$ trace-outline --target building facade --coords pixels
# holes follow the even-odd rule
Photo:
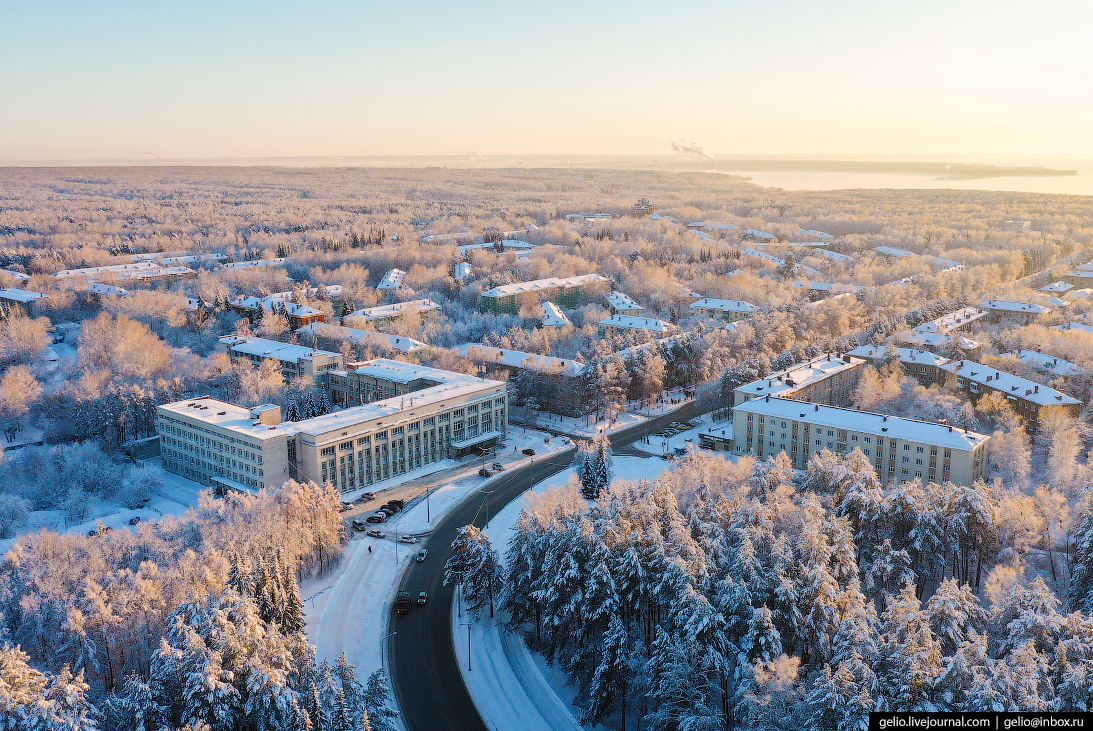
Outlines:
[[[705,316],[729,322],[735,322],[749,317],[759,309],[755,306],[745,301],[730,300],[711,298],[704,298],[689,305],[691,315]]]
[[[552,301],[565,309],[572,309],[578,306],[578,302],[582,289],[597,284],[606,285],[609,281],[596,273],[561,279],[551,278],[496,287],[480,294],[480,306],[482,311],[497,314],[518,314],[523,303],[532,299]]]
[[[1030,325],[1040,317],[1052,313],[1051,309],[1038,304],[1032,303],[996,300],[987,300],[980,305],[980,309],[987,312],[987,317],[991,322],[1010,321],[1022,325]]]
[[[848,404],[859,379],[866,360],[839,353],[822,356],[796,365],[791,368],[771,374],[767,377],[737,387],[734,391],[734,407],[753,399],[773,396],[785,399],[840,406]]]
[[[667,334],[670,328],[669,324],[655,318],[649,318],[620,315],[613,315],[598,322],[599,335],[603,337],[612,337],[623,332],[639,332],[646,331],[654,337],[661,337]]]
[[[265,406],[250,410],[205,397],[163,405],[157,408],[157,427],[161,440],[161,456],[165,469],[220,489],[252,490],[278,486],[288,478],[332,485],[345,492],[399,478],[414,470],[438,468],[440,462],[496,445],[507,435],[507,407],[504,383],[379,358],[352,372],[367,394],[383,396],[337,412],[297,422],[282,422],[279,406]]]
[[[954,385],[963,391],[974,401],[991,392],[1000,392],[1019,415],[1026,420],[1029,432],[1035,434],[1038,430],[1041,419],[1052,413],[1056,413],[1076,418],[1080,415],[1081,403],[1076,399],[1049,387],[987,366],[971,360],[962,360],[948,362],[943,367],[945,383]]]
[[[848,454],[858,447],[870,461],[882,483],[915,479],[968,485],[982,478],[987,456],[988,437],[954,427],[843,408],[769,397],[749,401],[734,408],[733,429],[734,450],[738,453],[751,453],[761,458],[785,452],[796,469],[805,469],[812,454],[826,449],[837,454]]]

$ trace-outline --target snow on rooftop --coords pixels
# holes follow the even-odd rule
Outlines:
[[[845,408],[773,397],[769,399],[753,399],[737,406],[732,410],[787,419],[802,419],[814,424],[861,433],[883,434],[887,438],[928,444],[970,451],[990,438],[985,435],[931,422],[908,419]]]
[[[950,361],[946,358],[929,351],[915,348],[896,348],[901,363],[909,365],[926,365],[938,367]],[[885,357],[887,350],[887,346],[869,345],[864,345],[847,352],[850,356],[874,360]]]
[[[295,332],[304,335],[313,335],[326,338],[354,342],[361,344],[386,348],[406,353],[418,352],[430,348],[427,344],[409,337],[393,335],[369,330],[364,330],[317,322],[301,328]]]
[[[872,251],[888,256],[903,258],[916,256],[918,255],[913,252],[889,246],[880,246],[876,247],[873,247]]]
[[[1074,285],[1063,281],[1059,280],[1040,288],[1038,291],[1050,293],[1064,293],[1074,287]]]
[[[1050,313],[1052,309],[1033,303],[1015,301],[992,300],[988,300],[980,304],[980,309],[991,311],[1042,314]]]
[[[563,327],[570,326],[573,324],[557,304],[547,301],[541,304],[543,312],[541,317],[542,327]]]
[[[785,264],[785,260],[768,253],[752,248],[745,248],[741,250],[742,254],[751,256],[770,261],[779,266],[783,266]]]
[[[738,312],[751,313],[759,310],[756,306],[745,301],[711,298],[704,298],[691,304],[688,309],[693,313],[700,309],[709,310],[716,310],[722,312]]]
[[[644,308],[628,295],[624,293],[615,291],[604,294],[604,298],[612,308],[619,310],[644,310]]]
[[[461,281],[470,278],[472,275],[473,268],[471,264],[467,262],[461,262],[456,265],[454,271],[454,279]]]
[[[1068,322],[1055,326],[1055,329],[1065,332],[1077,332],[1087,334],[1093,334],[1093,325],[1091,325],[1079,322]]]
[[[306,360],[310,360],[317,354],[324,355],[340,359],[340,354],[283,342],[248,336],[229,335],[219,338],[219,342],[225,345],[233,352],[272,358],[280,361],[297,363]]]
[[[289,315],[297,317],[307,317],[322,314],[322,310],[317,309],[304,305],[290,302],[271,295],[264,298],[260,298],[252,296],[242,296],[233,301],[233,306],[243,309],[254,310],[261,309],[272,312],[281,310],[282,305]]]
[[[588,274],[565,278],[549,278],[500,286],[482,293],[486,297],[500,297],[557,288],[581,286],[594,282],[608,282],[606,278],[598,274]]]
[[[743,235],[766,241],[772,241],[778,239],[775,235],[752,228],[744,230]]]
[[[817,249],[815,253],[830,259],[841,262],[855,262],[855,259],[847,255],[825,249]]]
[[[397,289],[401,286],[406,274],[403,270],[393,269],[385,273],[385,274],[377,286],[378,290],[390,290]]]
[[[1058,376],[1083,375],[1088,374],[1088,370],[1064,359],[1049,355],[1036,351],[1025,349],[1018,352],[1018,357],[1021,362],[1032,366],[1040,370],[1048,372]]]
[[[737,387],[734,391],[758,395],[770,394],[775,395],[788,392],[794,392],[801,388],[859,366],[865,361],[848,355],[840,357],[836,354],[829,354],[797,364],[788,369],[770,374],[766,377]]]
[[[24,273],[16,271],[9,269],[2,269],[1,271],[6,274],[14,278],[19,281],[26,281],[30,279],[30,276]]]
[[[40,299],[49,298],[46,294],[15,288],[0,288],[0,299],[26,303],[35,301]]]
[[[987,312],[974,307],[967,307],[950,313],[931,321],[920,324],[913,329],[918,332],[947,332],[952,329],[965,325],[985,317]]]
[[[655,318],[647,318],[638,316],[620,315],[613,315],[598,322],[597,324],[602,327],[608,326],[622,329],[639,330],[646,330],[657,333],[664,333],[669,329],[669,324]]]
[[[369,321],[391,319],[415,313],[421,313],[439,310],[440,306],[430,299],[418,299],[405,302],[395,303],[357,310],[346,317],[359,317]]]
[[[897,333],[897,339],[901,342],[922,347],[939,347],[944,346],[955,340],[959,346],[966,350],[973,350],[979,348],[981,344],[977,341],[957,335],[930,331],[904,330]]]
[[[970,360],[951,361],[941,367],[945,370],[973,382],[987,385],[996,390],[1042,405],[1069,405],[1081,403],[1076,399],[1051,388]]]
[[[237,269],[241,268],[262,267],[273,267],[283,265],[288,259],[283,258],[275,258],[260,260],[225,263],[221,266],[227,268]]]
[[[130,295],[128,291],[120,287],[94,282],[90,282],[86,291],[100,295],[109,295],[123,297]]]
[[[538,372],[557,373],[574,377],[580,375],[585,369],[586,365],[571,359],[563,359],[519,351],[502,349],[494,347],[470,343],[458,345],[458,352],[464,357],[477,362],[494,362],[508,367],[532,370]]]
[[[264,440],[273,437],[289,436],[297,432],[300,423],[284,422],[278,425],[269,425],[259,422],[252,414],[252,409],[246,408],[208,397],[202,397],[161,405],[157,408],[165,411],[194,419],[253,438]]]

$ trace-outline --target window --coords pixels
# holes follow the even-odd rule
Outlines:
[[[374,435],[377,440],[386,439],[387,439],[387,431],[385,430],[383,431],[378,432]]]
[[[429,427],[435,425],[435,417],[428,417],[423,420],[424,426]]]
[[[851,441],[858,441],[858,436],[856,435],[851,435]]]
[[[865,436],[864,438],[864,442],[868,444],[871,443],[871,437],[869,436]]]
[[[909,457],[905,456],[902,458],[902,462],[905,463],[909,463]]]
[[[922,447],[916,447],[916,450],[918,454],[923,454],[924,452],[924,448]]]
[[[348,451],[353,449],[354,444],[352,440],[339,444],[339,449],[342,451]]]
[[[399,426],[391,429],[391,433],[392,437],[404,434],[404,427]]]
[[[923,460],[921,459],[916,459],[916,465],[920,466],[923,464]]]
[[[901,474],[905,475],[909,475],[909,470],[908,468],[904,468],[902,469],[901,470]]]
[[[370,436],[365,436],[357,439],[357,445],[366,445],[370,443]]]
[[[910,447],[908,444],[904,444],[903,447],[904,451],[909,451]]]
[[[329,456],[334,454],[335,448],[332,446],[326,447],[321,450],[321,456]]]

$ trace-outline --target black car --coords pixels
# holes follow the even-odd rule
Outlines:
[[[527,456],[535,456],[537,451],[532,448],[526,448],[522,450],[521,449],[521,453]]]
[[[487,478],[491,477],[493,473],[490,469],[484,467],[479,470],[478,474],[483,477]]]
[[[385,513],[377,512],[367,517],[366,522],[371,523],[382,523],[386,521],[389,516]]]
[[[138,524],[141,520],[141,516],[135,516],[131,518],[128,520],[129,525],[134,525]]]
[[[398,499],[393,499],[388,501],[387,505],[390,505],[396,507],[400,510],[404,508],[406,504],[404,500]]]
[[[392,515],[401,511],[403,506],[395,504],[389,502],[380,507],[379,510],[384,511],[390,511]]]

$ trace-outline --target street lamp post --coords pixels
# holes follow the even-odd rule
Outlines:
[[[387,635],[381,639],[381,666],[380,668],[382,672],[383,666],[383,661],[384,657],[383,652],[383,643],[387,641],[391,637],[397,634],[397,632],[392,632]]]
[[[395,525],[394,531],[395,537],[395,555],[396,565],[398,562],[398,542],[399,544],[398,535],[398,528],[406,521],[401,521]]]
[[[486,518],[485,525],[483,530],[488,529],[489,517],[489,510],[488,506],[487,497],[495,491],[493,490],[488,491],[482,490],[479,491],[483,494],[483,507],[485,510]]]
[[[460,627],[461,626],[467,626],[468,630],[468,672],[470,672],[472,668],[471,667],[471,623],[461,623]]]

